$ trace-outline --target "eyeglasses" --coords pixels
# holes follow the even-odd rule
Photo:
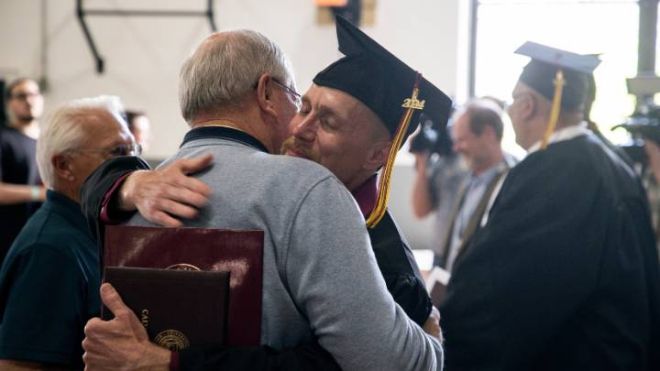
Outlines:
[[[278,86],[282,88],[293,97],[294,103],[296,105],[297,109],[300,109],[301,105],[302,96],[297,91],[273,78],[272,81]]]
[[[121,144],[111,148],[97,149],[73,149],[69,151],[74,152],[80,152],[99,153],[103,154],[107,157],[134,156],[139,156],[142,152],[142,148],[140,144],[133,143],[131,144]]]

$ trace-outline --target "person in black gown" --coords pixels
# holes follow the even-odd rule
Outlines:
[[[516,52],[533,58],[525,68],[513,92],[513,101],[509,111],[519,144],[528,151],[528,156],[509,173],[485,223],[457,262],[449,284],[446,299],[440,308],[445,339],[446,370],[657,370],[659,366],[660,297],[658,260],[647,201],[641,184],[633,170],[583,124],[583,112],[589,75],[598,64],[596,57],[579,55],[528,42]],[[558,113],[556,122],[551,117]]]

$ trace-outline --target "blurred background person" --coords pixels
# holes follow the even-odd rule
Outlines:
[[[431,246],[434,254],[434,261],[441,256],[451,222],[451,213],[460,187],[468,175],[468,170],[460,155],[452,149],[453,144],[449,132],[449,127],[434,127],[432,120],[422,121],[419,132],[410,141],[410,152],[414,154],[416,175],[412,191],[412,209],[415,216],[420,219],[434,213],[434,217]]]
[[[640,177],[648,198],[657,247],[660,253],[660,246],[658,242],[660,234],[660,107],[652,100],[643,100],[631,115],[625,119],[623,123],[613,126],[612,130],[621,128],[628,132],[628,140],[618,145],[614,145],[603,134],[598,125],[591,119],[591,111],[596,95],[596,84],[593,74],[588,78],[588,89],[584,112],[586,125],[594,133],[616,154],[633,168]],[[655,86],[654,90],[660,90],[660,79],[644,77],[627,80],[643,81],[650,85]],[[639,93],[635,89],[635,84],[629,81],[628,88],[630,94]]]
[[[3,94],[1,99],[0,110],[0,127],[3,127],[7,125],[6,109],[5,104],[5,100],[6,82],[4,78],[0,76],[0,91]]]
[[[490,99],[477,99],[469,102],[458,112],[451,128],[451,132],[454,143],[453,148],[463,159],[469,169],[469,173],[462,183],[455,200],[450,217],[450,224],[441,254],[436,260],[436,264],[451,271],[456,260],[479,226],[482,218],[487,211],[491,199],[497,192],[498,184],[515,162],[511,156],[505,156],[501,146],[504,126],[502,107]]]
[[[134,110],[126,110],[124,113],[128,127],[134,138],[137,144],[141,146],[143,152],[148,151],[151,136],[150,133],[151,124],[149,119],[145,112]]]
[[[39,119],[43,112],[44,101],[37,83],[29,78],[19,78],[9,83],[4,93],[5,107],[8,121],[6,126],[0,127],[0,226],[0,263],[13,241],[27,220],[34,212],[45,198],[45,189],[42,184],[38,171],[35,155],[36,149],[36,141],[39,134]]]
[[[504,128],[503,117],[504,113],[499,103],[490,98],[471,100],[455,114],[450,128],[454,157],[438,157],[433,163],[436,168],[434,176],[429,177],[424,169],[426,159],[418,157],[418,174],[414,188],[413,205],[418,217],[438,209],[436,237],[442,239],[434,241],[435,253],[434,265],[442,267],[450,271],[463,246],[467,244],[479,225],[500,180],[516,162],[513,157],[504,153],[501,145]],[[443,199],[435,195],[443,192],[447,196]],[[458,164],[463,164],[467,170],[461,171]]]

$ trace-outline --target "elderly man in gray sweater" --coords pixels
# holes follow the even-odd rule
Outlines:
[[[335,359],[342,368],[348,370],[438,370],[442,368],[442,348],[440,342],[411,321],[388,293],[375,261],[361,215],[352,196],[341,183],[326,169],[309,161],[273,155],[288,133],[287,125],[296,110],[295,98],[290,92],[294,83],[289,63],[279,48],[260,34],[248,31],[214,33],[204,41],[181,68],[180,99],[183,116],[191,127],[179,151],[166,163],[210,153],[221,160],[194,180],[215,185],[212,194],[199,183],[188,180],[173,188],[179,193],[202,191],[208,201],[197,217],[186,222],[188,226],[240,229],[261,229],[265,231],[262,343],[277,348],[289,347],[316,339]],[[124,304],[111,286],[102,285],[101,298],[116,317],[110,322],[94,318],[87,323],[84,360],[89,369],[171,369],[172,352],[150,343],[137,318]],[[142,225],[148,224],[141,216],[135,216],[130,223]],[[149,174],[137,172],[129,177],[136,182]]]

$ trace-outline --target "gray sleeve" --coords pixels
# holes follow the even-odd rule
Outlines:
[[[443,355],[440,343],[423,332],[392,299],[376,263],[363,219],[352,196],[335,178],[327,178],[311,189],[301,204],[292,225],[289,237],[289,246],[285,264],[286,280],[294,300],[309,322],[321,345],[330,352],[344,370],[442,370]]]

